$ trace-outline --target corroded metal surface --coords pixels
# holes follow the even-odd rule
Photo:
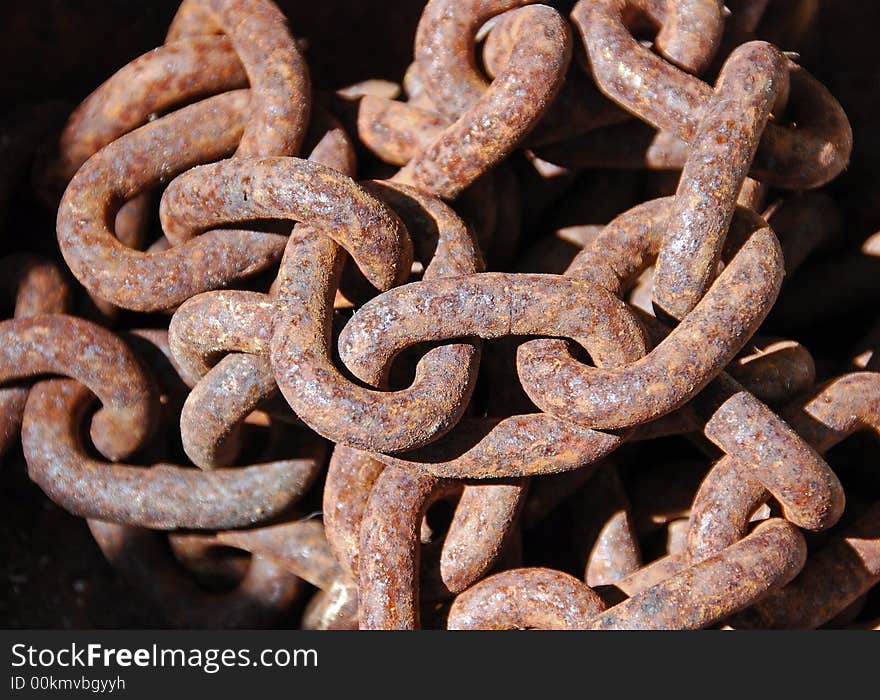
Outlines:
[[[0,455],[26,460],[29,479],[66,512],[84,520],[102,553],[169,625],[184,627],[298,626],[310,629],[608,629],[791,628],[876,625],[880,561],[874,453],[880,424],[879,336],[871,312],[880,298],[878,200],[864,164],[831,189],[818,190],[844,172],[852,155],[853,129],[837,98],[799,63],[798,50],[836,90],[847,85],[833,56],[813,61],[824,25],[816,2],[775,4],[757,0],[587,0],[569,4],[571,12],[524,0],[429,0],[407,38],[413,63],[395,75],[309,75],[329,50],[338,65],[360,65],[358,49],[338,46],[335,23],[301,40],[272,0],[184,0],[163,39],[105,80],[59,125],[60,106],[47,100],[0,116],[0,218],[7,236],[0,263],[5,306],[0,324]],[[29,209],[49,206],[58,239],[11,235],[41,219]],[[376,12],[390,46],[394,20]],[[842,318],[827,334],[813,319]]]

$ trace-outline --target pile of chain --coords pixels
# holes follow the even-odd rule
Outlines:
[[[24,252],[2,259],[2,281],[15,310],[0,325],[0,450],[20,441],[30,477],[56,504],[85,520],[107,559],[176,626],[270,627],[299,609],[303,628],[595,629],[794,628],[872,624],[868,593],[880,579],[880,495],[858,485],[874,443],[849,456],[847,489],[822,455],[857,431],[880,429],[879,332],[867,335],[848,367],[819,367],[806,347],[779,334],[823,318],[813,290],[821,289],[826,316],[867,293],[866,268],[851,254],[817,262],[843,225],[836,203],[822,188],[847,168],[853,132],[839,103],[793,54],[817,32],[816,1],[584,0],[560,9],[518,0],[431,0],[424,8],[403,86],[375,79],[329,92],[313,90],[302,45],[271,0],[184,0],[161,46],[122,67],[71,113],[53,152],[39,154],[30,170],[41,199],[57,209],[57,246],[65,264]],[[38,119],[23,118],[5,130],[0,195],[8,192],[45,133]],[[880,252],[876,237],[867,239],[859,256]]]

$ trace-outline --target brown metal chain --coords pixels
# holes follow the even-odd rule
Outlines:
[[[272,0],[183,0],[161,46],[123,66],[72,111],[48,157],[32,144],[52,121],[0,121],[11,156],[0,176],[0,206],[13,212],[21,180],[57,214],[57,240],[0,257],[7,320],[0,321],[0,456],[12,462],[18,435],[30,479],[68,513],[83,518],[103,555],[169,625],[227,627],[295,625],[311,629],[603,629],[794,628],[866,624],[880,615],[880,513],[863,458],[831,449],[857,433],[880,434],[877,324],[864,310],[877,299],[877,236],[863,230],[858,252],[846,247],[854,199],[825,186],[843,173],[852,156],[853,131],[840,103],[792,52],[819,30],[816,3],[698,0],[580,0],[566,17],[554,6],[522,0],[429,0],[411,37],[413,61],[399,80],[312,85],[306,54],[333,34],[299,42]],[[844,311],[856,333],[838,357],[832,338],[794,333]]]

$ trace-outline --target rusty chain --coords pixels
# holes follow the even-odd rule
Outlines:
[[[878,235],[863,235],[856,253],[843,239],[852,218],[832,183],[850,163],[854,135],[842,106],[793,52],[820,31],[817,3],[701,0],[581,0],[562,10],[527,0],[429,0],[410,40],[414,58],[398,84],[380,79],[313,89],[305,48],[272,0],[183,0],[162,45],[118,70],[73,110],[48,153],[34,147],[59,107],[29,127],[1,119],[0,207],[13,211],[21,181],[56,215],[57,240],[33,254],[16,245],[0,261],[7,314],[0,323],[0,455],[11,462],[19,438],[30,479],[66,512],[84,519],[103,556],[170,625],[185,627],[299,626],[311,629],[590,629],[807,628],[868,624],[880,608],[880,505],[867,460],[880,430],[879,327],[865,310],[877,299]],[[843,352],[813,332],[815,322],[843,313],[857,333]],[[836,446],[864,439],[847,454]]]

